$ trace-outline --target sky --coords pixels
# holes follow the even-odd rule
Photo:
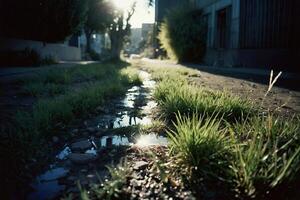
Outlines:
[[[140,28],[142,25],[142,23],[154,23],[154,19],[155,11],[154,6],[150,7],[148,5],[148,0],[136,0],[137,3],[135,12],[130,22],[131,22],[132,28]],[[114,4],[121,9],[126,9],[130,8],[130,6],[135,0],[118,0],[113,0]]]

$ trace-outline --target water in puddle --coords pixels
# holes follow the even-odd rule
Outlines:
[[[65,186],[63,185],[59,185],[58,181],[57,180],[53,181],[45,182],[34,185],[33,186],[34,190],[35,188],[35,192],[31,193],[28,197],[29,200],[44,200],[53,199],[58,196],[59,196],[60,193],[65,190]]]
[[[164,146],[168,144],[168,141],[166,137],[160,136],[153,133],[153,134],[142,135],[137,138],[135,145],[140,147],[144,147],[156,145],[164,145]]]
[[[119,136],[115,135],[113,136],[105,136],[100,139],[100,147],[106,147],[107,145],[107,140],[110,139],[112,140],[112,145],[117,146],[128,146],[132,144],[129,141],[128,137],[123,136]]]
[[[59,168],[50,169],[45,173],[37,177],[35,182],[31,185],[35,191],[28,196],[28,199],[31,200],[42,199],[40,200],[48,199],[52,199],[58,196],[65,188],[65,186],[58,183],[58,179],[65,177],[69,172],[67,169],[59,167]]]
[[[125,97],[122,101],[114,103],[115,108],[118,109],[115,114],[111,113],[107,115],[102,115],[90,120],[88,120],[86,125],[90,127],[105,128],[118,128],[136,125],[147,125],[152,123],[151,118],[147,117],[137,117],[135,113],[141,112],[145,114],[150,114],[152,109],[157,106],[156,102],[149,100],[152,90],[155,86],[155,82],[150,79],[150,74],[143,71],[139,74],[144,81],[142,86],[135,86],[129,89]],[[32,186],[35,191],[28,196],[28,199],[52,199],[58,197],[61,192],[65,190],[66,186],[59,184],[58,180],[66,175],[70,170],[58,167],[49,170],[45,173],[37,177]],[[96,143],[99,148],[104,148],[108,145],[117,146],[127,146],[136,145],[141,147],[145,147],[153,145],[167,145],[167,138],[153,134],[148,135],[143,135],[136,137],[131,137],[116,135],[105,136],[98,138]],[[63,150],[56,156],[57,160],[61,162],[68,159],[69,154],[72,152],[69,146],[65,146]],[[93,147],[84,153],[88,153],[97,154],[97,149]]]

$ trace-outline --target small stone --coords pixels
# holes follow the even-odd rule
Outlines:
[[[97,158],[98,157],[93,154],[84,153],[86,154],[75,153],[73,153],[69,155],[69,158],[73,163],[78,164],[87,164],[96,160]]]
[[[86,131],[82,133],[83,138],[84,137],[88,137],[89,136],[89,132]]]
[[[145,169],[148,165],[148,163],[144,161],[138,161],[134,164],[133,169],[136,170],[140,170]]]
[[[73,134],[78,134],[79,130],[78,129],[74,129],[70,132]]]
[[[88,132],[93,133],[97,131],[97,129],[93,127],[89,127],[88,129],[87,127]]]
[[[89,140],[85,140],[83,141],[82,141],[71,144],[71,149],[75,151],[77,150],[82,151],[84,151],[88,149],[92,148],[93,145],[92,144]]]
[[[59,138],[56,136],[52,137],[53,144],[54,142],[55,144],[59,142]]]

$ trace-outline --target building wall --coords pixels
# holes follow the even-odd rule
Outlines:
[[[74,47],[69,46],[65,44],[57,44],[49,43],[43,44],[42,42],[36,41],[18,39],[0,38],[0,52],[3,51],[10,51],[8,50],[15,51],[23,50],[26,48],[34,49],[36,51],[43,57],[45,57],[50,56],[59,61],[70,61],[81,60],[81,52],[80,48]]]
[[[207,17],[208,24],[207,53],[205,57],[205,63],[211,65],[222,66],[267,67],[288,69],[289,70],[299,70],[299,60],[295,58],[300,55],[299,45],[300,47],[299,36],[300,19],[296,13],[300,8],[300,1],[296,0],[207,0],[195,0],[195,3],[198,8],[203,9],[204,13]],[[230,23],[228,26],[228,36],[227,40],[228,44],[225,48],[218,47],[218,12],[225,8],[230,18]]]

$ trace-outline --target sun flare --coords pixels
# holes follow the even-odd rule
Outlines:
[[[130,9],[131,5],[132,7],[133,1],[134,0],[112,0],[113,3],[116,8],[120,10],[126,10]]]

